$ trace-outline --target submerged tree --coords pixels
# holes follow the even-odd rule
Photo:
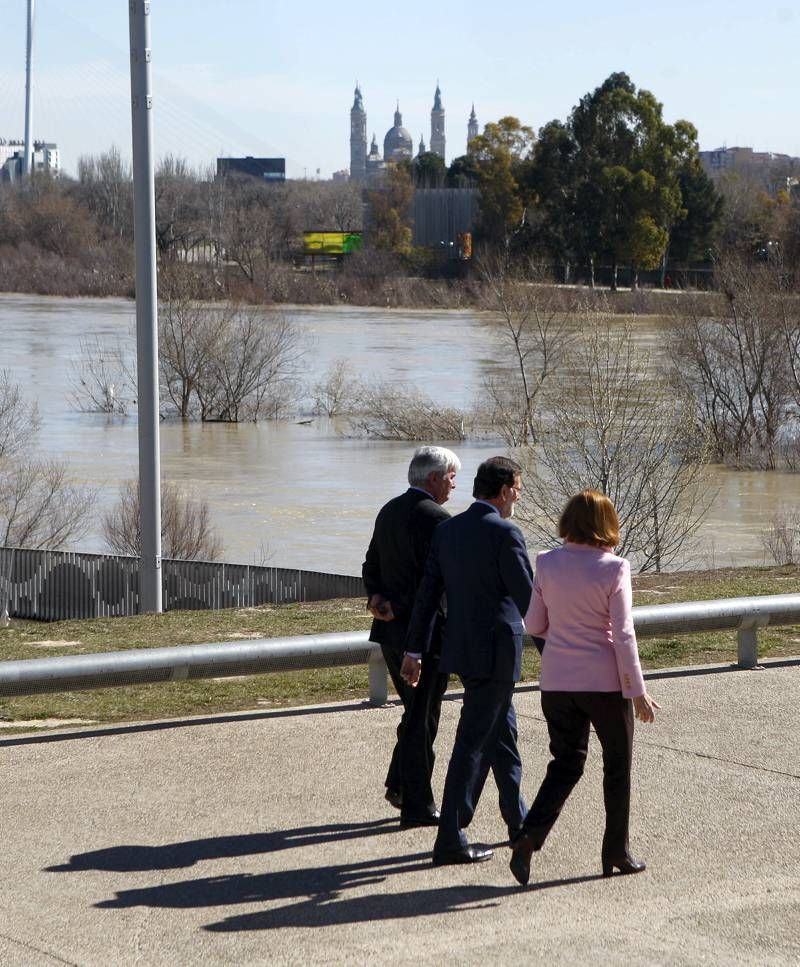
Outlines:
[[[530,263],[514,265],[504,258],[486,259],[479,266],[482,287],[481,307],[494,313],[499,325],[499,335],[504,357],[512,365],[502,376],[488,378],[484,384],[490,407],[490,422],[508,445],[513,447],[535,442],[539,435],[539,418],[537,402],[547,381],[562,364],[569,345],[571,331],[568,314],[564,312],[555,289],[550,285],[543,285],[543,275]]]
[[[703,471],[705,447],[695,436],[691,401],[677,394],[666,379],[652,374],[647,356],[636,348],[629,329],[613,329],[609,319],[600,317],[584,330],[571,348],[569,376],[547,386],[542,407],[546,428],[537,445],[524,451],[528,482],[519,515],[539,543],[556,544],[558,516],[569,497],[589,486],[607,494],[618,510],[623,530],[618,553],[631,557],[641,571],[659,571],[688,555],[697,526],[712,502]]]

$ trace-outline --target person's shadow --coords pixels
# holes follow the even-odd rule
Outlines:
[[[188,909],[262,903],[293,899],[297,902],[275,908],[234,916],[206,925],[204,929],[214,932],[228,932],[296,927],[313,927],[433,915],[497,905],[500,898],[522,892],[519,886],[459,885],[394,893],[381,891],[362,896],[341,898],[344,891],[378,886],[389,876],[431,870],[429,851],[340,865],[284,870],[259,874],[237,874],[189,880],[118,892],[115,898],[97,903],[99,909],[124,909],[138,906],[174,909]],[[534,883],[527,889],[545,889],[600,879],[599,875]]]
[[[312,927],[439,914],[496,905],[500,898],[521,892],[518,886],[459,885],[394,893],[381,890],[364,895],[343,898],[345,891],[379,886],[390,876],[431,870],[431,853],[427,851],[337,865],[287,869],[263,873],[212,876],[119,891],[114,898],[96,903],[99,909],[123,909],[139,906],[172,909],[188,909],[295,900],[287,905],[231,917],[205,925],[204,929],[214,932],[275,929],[283,927]],[[298,847],[317,847],[363,837],[378,836],[397,831],[397,819],[385,818],[374,821],[313,826],[254,834],[208,838],[160,846],[124,845],[73,855],[68,863],[46,867],[49,872],[76,872],[93,870],[124,873],[188,868],[201,861],[275,852]],[[588,876],[530,884],[529,889],[542,889],[591,881],[600,877]]]
[[[413,918],[497,907],[502,898],[521,894],[526,891],[568,886],[601,879],[598,874],[536,883],[524,888],[515,885],[501,886],[466,884],[397,893],[375,893],[365,896],[341,899],[337,896],[317,895],[285,906],[234,916],[206,925],[204,929],[211,932],[231,932],[299,927],[311,928],[406,918]]]
[[[276,831],[209,838],[157,846],[137,845],[121,845],[73,855],[68,863],[46,867],[47,872],[72,872],[92,870],[115,872],[155,871],[190,867],[200,861],[273,852],[303,846],[316,846],[350,839],[394,833],[398,830],[397,820],[391,817],[372,821],[311,826]]]

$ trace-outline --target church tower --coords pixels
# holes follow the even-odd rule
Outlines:
[[[364,181],[366,176],[367,141],[366,126],[366,113],[364,109],[361,91],[357,83],[354,93],[354,100],[350,115],[351,126],[350,141],[350,181]]]
[[[445,112],[442,105],[441,96],[441,92],[437,80],[434,102],[431,114],[431,126],[430,151],[438,155],[444,162],[445,158]]]
[[[471,154],[470,143],[473,138],[477,137],[479,133],[478,121],[475,112],[473,102],[471,113],[468,122],[467,147],[467,154]]]

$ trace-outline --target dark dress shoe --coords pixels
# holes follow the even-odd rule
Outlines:
[[[630,855],[626,853],[622,857],[614,859],[604,856],[602,858],[602,865],[603,877],[611,877],[615,868],[619,870],[619,875],[629,875],[643,872],[646,868],[645,862],[634,859]]]
[[[489,860],[493,854],[493,850],[485,847],[469,845],[463,848],[451,850],[434,851],[432,859],[434,866],[468,864],[477,863]]]
[[[522,885],[527,885],[530,875],[530,866],[532,854],[535,848],[533,837],[523,831],[514,841],[512,847],[512,854],[509,867],[516,880]]]
[[[396,809],[402,809],[402,792],[398,790],[387,788],[385,794],[385,798],[388,803]]]
[[[434,809],[429,811],[417,812],[406,814],[401,811],[400,826],[401,829],[408,829],[420,827],[434,827],[439,825],[440,814],[438,810]]]

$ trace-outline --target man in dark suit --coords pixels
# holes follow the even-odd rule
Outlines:
[[[527,810],[520,793],[521,762],[517,747],[517,725],[512,699],[515,681],[520,680],[524,622],[532,591],[532,570],[521,531],[510,521],[521,490],[521,468],[513,460],[496,456],[479,465],[472,494],[476,499],[469,509],[437,527],[409,628],[406,656],[401,671],[409,683],[417,682],[433,632],[438,599],[446,591],[448,612],[439,666],[442,673],[458,673],[464,685],[463,705],[445,783],[438,832],[433,853],[433,864],[470,863],[490,859],[492,850],[468,844],[463,831],[471,821],[490,767],[498,788],[501,814],[513,839],[520,829]]]
[[[397,738],[386,779],[386,799],[401,811],[401,826],[405,828],[437,824],[438,816],[431,787],[434,758],[433,746],[438,727],[442,696],[447,686],[447,676],[439,673],[438,665],[441,630],[444,620],[441,598],[435,603],[431,626],[431,643],[422,665],[417,688],[410,687],[401,676],[406,634],[418,587],[421,582],[434,531],[450,515],[442,508],[455,486],[455,476],[460,467],[458,457],[448,449],[426,446],[415,451],[408,470],[409,489],[386,504],[379,512],[362,570],[362,576],[368,596],[367,606],[374,618],[369,640],[379,643],[394,686],[403,704],[403,713],[397,729]]]

